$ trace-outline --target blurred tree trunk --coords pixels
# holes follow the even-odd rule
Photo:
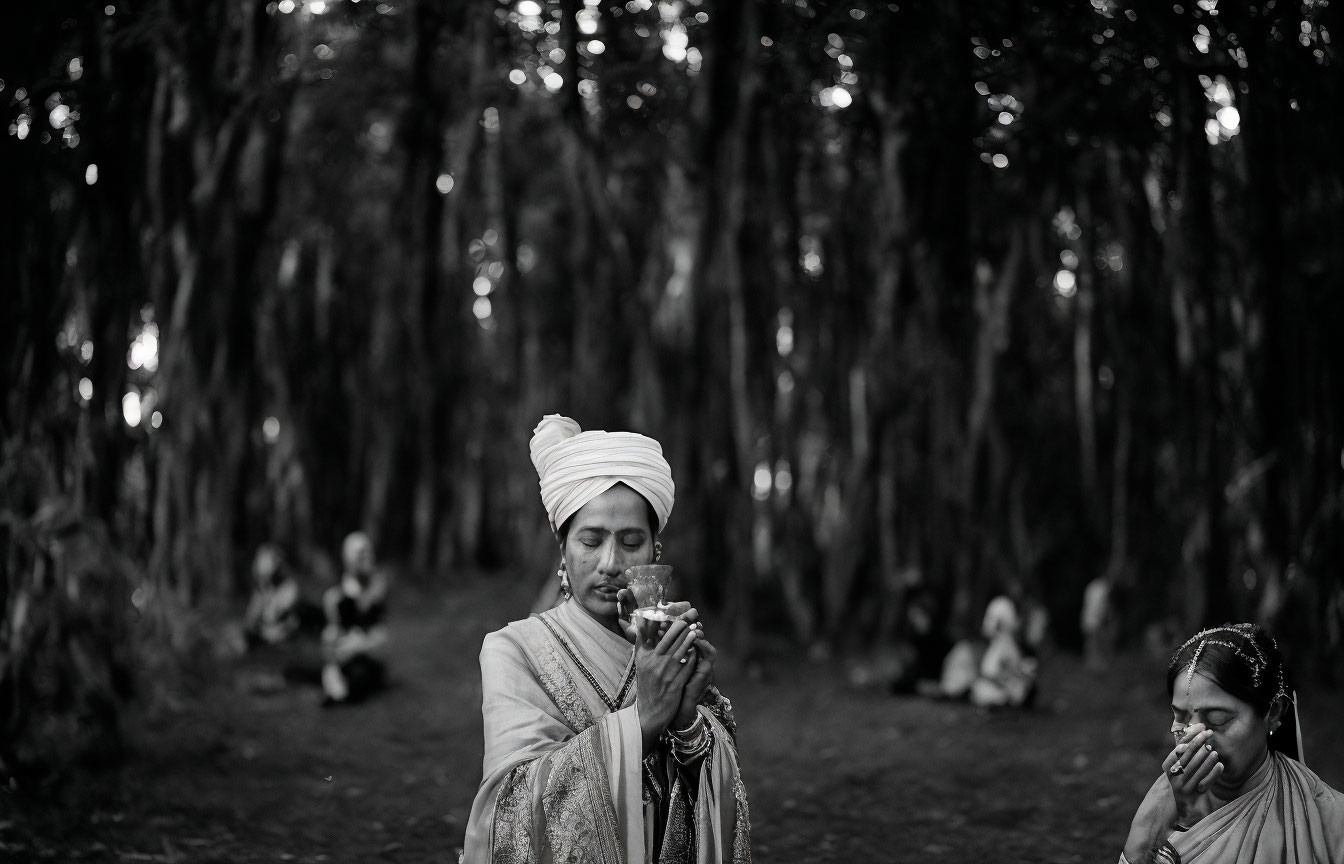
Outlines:
[[[406,205],[397,209],[403,222],[398,233],[406,238],[405,281],[409,294],[402,305],[408,337],[408,395],[413,416],[410,524],[410,567],[417,575],[427,573],[433,560],[439,514],[440,454],[445,450],[447,430],[440,428],[441,404],[454,402],[456,395],[449,382],[439,381],[435,356],[441,334],[439,310],[443,291],[435,244],[441,232],[444,203],[435,183],[443,165],[443,131],[455,91],[445,92],[435,82],[435,63],[444,35],[461,32],[466,18],[462,4],[446,7],[428,0],[417,0],[412,9],[411,54],[407,95],[399,125],[406,157],[400,196]]]
[[[1208,116],[1199,82],[1192,80],[1186,88],[1185,105],[1187,112],[1182,119],[1185,149],[1185,187],[1182,191],[1182,219],[1191,282],[1194,287],[1199,319],[1203,327],[1199,369],[1200,411],[1198,426],[1202,447],[1202,480],[1209,539],[1204,570],[1206,606],[1203,623],[1215,624],[1230,618],[1231,606],[1228,589],[1228,563],[1224,489],[1225,460],[1222,427],[1226,419],[1221,390],[1222,313],[1219,295],[1217,233],[1212,211],[1210,148],[1204,136],[1204,124]]]
[[[767,529],[769,515],[762,502],[751,498],[756,465],[768,455],[764,447],[765,426],[760,422],[758,389],[755,385],[746,298],[749,237],[744,229],[748,204],[749,156],[760,81],[754,60],[759,54],[760,35],[758,3],[753,0],[733,12],[721,11],[714,54],[706,60],[716,129],[722,129],[714,151],[712,182],[717,194],[715,242],[709,250],[714,276],[707,280],[704,302],[722,302],[726,313],[726,366],[721,373],[729,394],[728,429],[732,447],[732,484],[727,492],[732,520],[724,527],[729,552],[726,614],[733,623],[733,639],[742,652],[750,653],[754,627],[754,589],[762,576],[755,537]]]
[[[448,439],[457,443],[439,481],[448,501],[443,538],[440,543],[437,572],[446,572],[451,564],[468,567],[479,566],[485,553],[487,472],[481,393],[470,385],[489,370],[483,367],[476,350],[483,333],[471,310],[471,287],[475,274],[475,260],[467,253],[471,240],[483,234],[484,226],[474,224],[481,200],[496,179],[488,175],[487,147],[499,148],[499,127],[487,128],[485,111],[500,95],[492,80],[497,34],[493,10],[480,6],[462,26],[462,43],[471,47],[460,54],[465,68],[454,67],[459,88],[456,117],[442,129],[446,167],[454,182],[440,223],[437,263],[447,297],[438,306],[435,364],[437,383],[457,397],[442,400],[442,426]]]
[[[147,207],[157,227],[148,266],[156,309],[168,312],[160,321],[161,355],[157,381],[165,419],[163,431],[151,439],[156,472],[151,567],[162,598],[190,608],[204,594],[217,596],[231,588],[239,515],[236,504],[247,473],[247,457],[258,409],[246,399],[253,374],[252,317],[256,309],[258,255],[273,207],[284,123],[280,123],[293,88],[271,86],[277,37],[264,3],[249,3],[237,17],[215,9],[215,16],[165,17],[155,45],[156,88],[147,149]],[[174,638],[185,638],[187,621],[169,607],[164,610]]]
[[[1074,299],[1073,366],[1074,403],[1079,447],[1079,472],[1082,497],[1089,527],[1095,531],[1101,527],[1101,494],[1098,463],[1095,392],[1096,377],[1093,347],[1098,273],[1095,222],[1091,201],[1090,164],[1080,169],[1082,176],[1077,192],[1077,212],[1082,231],[1077,246],[1080,263],[1076,276],[1076,293]]]

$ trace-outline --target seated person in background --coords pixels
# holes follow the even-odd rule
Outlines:
[[[322,674],[322,682],[327,704],[360,700],[381,687],[385,677],[385,665],[380,653],[387,640],[384,618],[386,605],[387,583],[385,575],[375,566],[372,542],[363,532],[353,532],[346,537],[342,546],[343,569],[339,584],[329,589],[323,597],[327,624],[322,637],[325,663]]]
[[[979,675],[970,687],[970,698],[973,704],[983,707],[1011,706],[1019,707],[1029,703],[1034,696],[1038,663],[1035,658],[1026,656],[1017,639],[1020,623],[1016,607],[1010,599],[999,595],[988,605],[982,627],[983,635],[990,641],[980,662]]]
[[[265,543],[258,547],[252,563],[253,591],[244,617],[243,628],[249,648],[278,644],[287,640],[299,630],[301,623],[301,604],[298,584],[286,566],[280,549],[273,543]]]
[[[1292,679],[1276,641],[1258,625],[1242,622],[1204,630],[1191,637],[1173,654],[1165,677],[1170,700],[1172,748],[1164,757],[1159,775],[1136,811],[1120,860],[1121,864],[1224,862],[1295,862],[1324,864],[1344,861],[1344,796],[1303,765]]]
[[[943,660],[941,671],[936,690],[931,694],[950,699],[961,699],[967,697],[971,687],[979,675],[980,665],[985,652],[985,646],[979,638],[958,638]]]

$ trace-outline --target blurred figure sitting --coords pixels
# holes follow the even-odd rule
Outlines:
[[[982,632],[989,643],[980,662],[979,675],[970,687],[970,700],[977,706],[988,707],[1028,705],[1034,699],[1038,664],[1035,658],[1026,656],[1018,640],[1020,621],[1016,607],[1007,596],[998,596],[988,604],[982,627]]]
[[[279,547],[272,543],[264,543],[257,550],[252,563],[253,591],[244,618],[243,626],[248,648],[281,644],[302,630],[310,629],[315,633],[320,627],[321,613],[314,604],[302,600],[298,583],[289,570]]]
[[[986,649],[982,641],[977,638],[959,638],[945,656],[936,690],[931,690],[929,694],[951,699],[961,699],[966,697],[978,677],[982,659]]]
[[[912,566],[903,573],[906,586],[903,628],[903,640],[907,650],[907,661],[890,687],[894,693],[937,693],[945,658],[952,644],[946,634],[939,597],[923,579],[922,572]]]
[[[364,532],[353,532],[345,538],[342,547],[342,572],[339,584],[329,589],[324,596],[327,625],[322,636],[325,665],[321,676],[326,704],[358,701],[380,688],[385,680],[385,664],[380,655],[388,637],[383,622],[386,606],[387,583],[385,575],[376,568],[372,543]]]

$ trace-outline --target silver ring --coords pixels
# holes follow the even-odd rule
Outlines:
[[[1172,775],[1179,775],[1183,773],[1185,769],[1185,767],[1182,763],[1178,762],[1169,769],[1169,773]]]
[[[687,662],[688,658],[689,657],[682,657],[678,662],[683,665]]]

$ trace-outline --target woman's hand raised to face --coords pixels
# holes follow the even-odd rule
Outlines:
[[[1224,769],[1218,754],[1209,741],[1213,733],[1201,723],[1186,727],[1179,741],[1163,762],[1163,767],[1175,800],[1178,818],[1184,827],[1188,827],[1206,814],[1201,811],[1199,799],[1216,781]]]

